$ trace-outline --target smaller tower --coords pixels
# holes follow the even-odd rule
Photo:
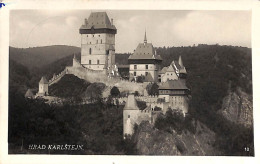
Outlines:
[[[178,63],[180,67],[179,72],[179,79],[184,83],[182,84],[186,85],[187,72],[185,66],[184,68],[183,62],[181,56],[179,56],[179,58]]]
[[[43,76],[40,81],[39,83],[39,87],[38,96],[47,96],[48,94],[48,82],[44,76]]]
[[[135,99],[134,94],[129,94],[128,97],[127,101],[123,110],[123,134],[124,138],[129,135],[131,136],[134,132],[134,126],[137,121],[138,117],[139,109],[137,105],[137,103]]]

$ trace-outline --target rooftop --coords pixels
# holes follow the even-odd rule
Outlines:
[[[93,29],[91,28],[98,29],[112,29],[116,30],[116,28],[111,21],[110,21],[106,12],[92,12],[87,20],[86,18],[85,20],[85,24],[82,25],[80,29]]]
[[[135,100],[134,94],[129,94],[128,97],[127,101],[125,105],[124,110],[139,110],[139,109],[137,105],[136,98]]]
[[[132,55],[130,55],[128,59],[149,59],[162,60],[161,56],[156,54],[156,51],[153,46],[152,43],[147,43],[146,33],[145,31],[144,43],[139,43],[136,49]]]
[[[169,80],[165,82],[160,85],[159,88],[160,89],[175,90],[175,89],[178,90],[186,90],[188,89],[184,83],[180,80]]]
[[[44,76],[43,76],[40,81],[39,83],[44,84],[48,84],[48,82]]]

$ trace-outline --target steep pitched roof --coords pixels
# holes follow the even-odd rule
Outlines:
[[[169,65],[167,68],[166,72],[175,72],[174,66],[173,65]]]
[[[174,64],[176,64],[174,65],[178,68],[176,69],[180,69],[183,68],[179,65],[178,61],[174,60],[176,61],[171,62]]]
[[[168,67],[162,67],[164,68],[160,70],[159,74],[163,74],[166,73]]]
[[[130,55],[128,59],[149,59],[162,60],[161,56],[155,54],[155,50],[152,44],[153,43],[140,43],[137,47],[135,51],[132,55]]]
[[[48,82],[44,76],[43,76],[40,81],[39,83],[44,84],[48,84]]]
[[[125,105],[124,110],[139,110],[139,109],[137,105],[136,98],[135,100],[134,94],[129,94],[128,97],[127,101]]]
[[[25,95],[25,97],[33,97],[34,95],[31,89],[28,89]]]
[[[150,82],[154,81],[154,80],[151,74],[149,72],[148,75],[145,76],[144,81],[146,82]]]
[[[89,17],[86,21],[85,24],[81,26],[81,29],[91,29],[93,27],[95,29],[105,29],[103,28],[111,29],[115,29],[117,28],[113,25],[111,23],[106,12],[92,12]]]
[[[178,64],[182,67],[184,67],[181,56],[179,56],[179,59]]]
[[[180,80],[169,80],[163,83],[159,86],[159,90],[162,89],[173,90],[177,89],[176,90],[182,89],[184,90],[188,89],[184,83]]]

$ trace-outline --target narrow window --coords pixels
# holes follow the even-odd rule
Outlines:
[[[137,69],[137,65],[134,65],[134,69]]]
[[[96,40],[97,45],[98,44],[98,40]]]
[[[94,38],[94,35],[93,36]]]
[[[146,69],[148,69],[148,65],[146,65]]]
[[[89,64],[91,65],[91,60],[89,60]]]
[[[99,60],[97,60],[97,64],[99,64]]]
[[[134,76],[136,76],[136,72],[134,72]]]
[[[148,72],[145,72],[146,77],[148,74]]]
[[[90,55],[92,53],[92,49],[90,47],[89,52]]]
[[[130,118],[130,115],[128,115],[128,118]]]
[[[102,38],[101,40],[101,45],[102,43]]]

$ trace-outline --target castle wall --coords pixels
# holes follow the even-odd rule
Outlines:
[[[132,82],[118,78],[116,78],[108,77],[105,70],[100,71],[96,70],[93,70],[83,67],[81,64],[80,67],[66,67],[65,72],[66,70],[67,74],[73,74],[78,77],[82,79],[84,79],[92,83],[95,82],[101,82],[107,85],[108,87],[108,91],[107,89],[108,94],[105,95],[105,97],[109,95],[110,91],[109,87],[117,86],[119,88],[120,92],[127,91],[125,92],[130,92],[135,93],[133,92],[137,91],[141,94],[143,94],[144,90],[143,84],[142,83],[138,83]]]
[[[48,85],[51,86],[51,85],[56,83],[67,73],[66,70],[67,69],[64,70],[60,73],[51,79],[49,81]],[[74,66],[74,62],[73,60],[73,64]],[[77,65],[76,63],[75,65]]]

